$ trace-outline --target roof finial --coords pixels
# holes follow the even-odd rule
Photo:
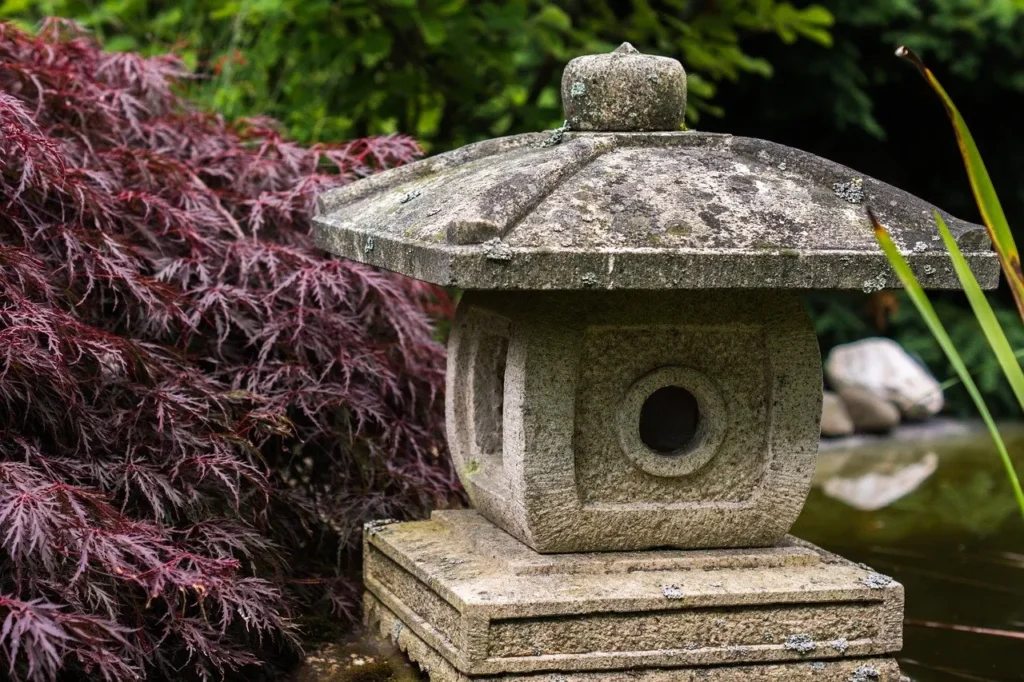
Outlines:
[[[674,59],[643,54],[627,41],[610,53],[584,56],[571,60],[563,74],[561,93],[569,129],[575,131],[679,131],[686,107],[686,75],[680,63]]]

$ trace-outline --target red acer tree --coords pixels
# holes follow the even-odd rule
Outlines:
[[[413,515],[453,499],[458,486],[444,454],[442,412],[443,349],[432,337],[432,318],[450,313],[447,296],[435,287],[328,257],[314,247],[308,229],[317,192],[416,158],[421,152],[410,138],[395,136],[304,148],[284,140],[268,120],[235,124],[192,110],[174,92],[175,81],[190,76],[174,58],[106,53],[69,23],[51,20],[35,37],[0,24],[0,624],[0,665],[16,679],[211,679],[242,670],[250,677],[297,644],[299,614],[351,618],[355,613],[360,525],[372,517]]]

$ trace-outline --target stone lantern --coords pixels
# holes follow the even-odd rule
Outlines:
[[[366,619],[396,640],[436,681],[453,682],[479,677],[572,682],[626,680],[899,680],[892,653],[901,649],[903,587],[886,577],[787,535],[808,494],[818,446],[822,383],[818,343],[797,295],[808,289],[880,289],[899,285],[864,218],[865,203],[874,206],[926,287],[958,287],[932,222],[932,206],[902,191],[810,154],[762,140],[680,130],[685,106],[686,76],[676,60],[643,55],[627,44],[609,54],[577,58],[566,67],[561,90],[568,124],[560,130],[480,142],[368,178],[322,195],[316,225],[319,244],[337,255],[464,291],[449,341],[447,428],[452,455],[475,510],[435,512],[429,521],[368,524],[365,540]],[[999,269],[982,227],[945,217],[984,286],[995,286]]]

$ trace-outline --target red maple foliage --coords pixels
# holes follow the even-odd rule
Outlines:
[[[297,614],[331,613],[341,621],[355,614],[360,527],[371,517],[414,515],[450,500],[458,486],[444,454],[441,398],[444,350],[432,337],[433,316],[450,313],[447,296],[434,287],[329,257],[314,248],[309,232],[314,196],[328,188],[417,157],[421,151],[410,138],[394,136],[305,149],[283,139],[268,120],[233,123],[191,109],[174,93],[175,82],[189,75],[175,58],[106,53],[68,22],[50,20],[35,37],[0,23],[0,634],[0,672],[21,679],[202,679],[271,669],[269,661],[290,655],[298,640]]]

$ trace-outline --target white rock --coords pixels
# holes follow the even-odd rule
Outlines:
[[[841,389],[837,395],[844,405],[856,431],[864,433],[887,433],[899,425],[901,417],[899,409],[890,401],[880,397],[873,392],[859,387],[852,386]]]
[[[936,414],[942,409],[944,401],[940,385],[924,368],[905,352],[899,344],[887,338],[872,338],[838,346],[831,351],[825,364],[825,374],[832,388],[837,391],[850,387],[862,388],[885,400],[896,404],[904,418],[912,420],[925,419]]]

